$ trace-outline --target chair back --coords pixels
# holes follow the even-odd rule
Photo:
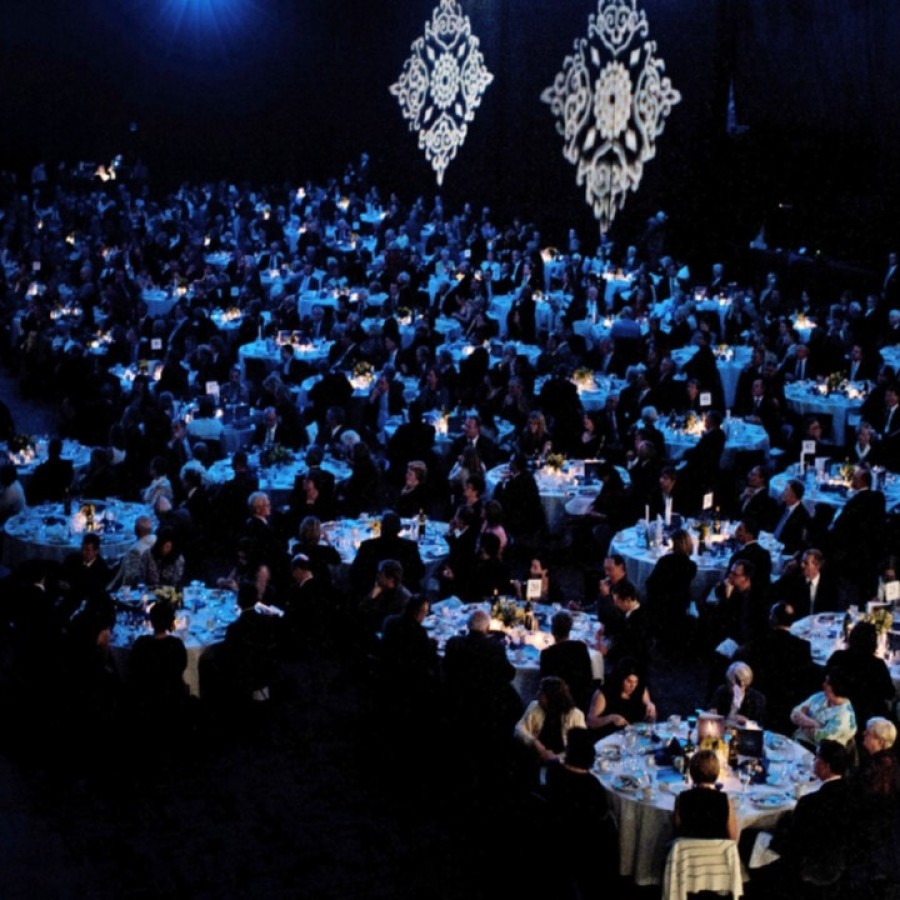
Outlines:
[[[735,900],[743,896],[741,868],[736,842],[732,840],[716,839],[679,838],[674,841],[668,856],[665,869],[662,896],[663,900],[687,900],[689,894],[701,891],[711,891],[730,893]]]

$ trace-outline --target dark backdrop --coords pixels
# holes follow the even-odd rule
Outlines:
[[[115,153],[143,156],[155,180],[168,184],[195,177],[271,180],[334,176],[364,149],[372,155],[376,182],[397,187],[404,198],[437,192],[433,176],[388,91],[437,0],[80,0],[5,0],[0,40],[0,165],[27,170],[37,158],[106,161]],[[616,239],[631,240],[658,207],[670,212],[673,233],[712,255],[747,243],[764,222],[773,245],[805,246],[836,256],[878,258],[896,238],[898,116],[898,19],[889,0],[643,0],[652,38],[683,101],[675,107],[642,183],[612,227]],[[459,154],[446,173],[442,192],[452,205],[466,199],[541,219],[548,240],[561,240],[567,226],[578,226],[592,244],[597,230],[561,148],[549,107],[539,101],[597,5],[577,0],[461,0],[494,77]],[[732,82],[739,133],[726,133],[726,104]]]

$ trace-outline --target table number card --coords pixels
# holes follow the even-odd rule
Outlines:
[[[218,401],[220,391],[220,387],[218,381],[208,381],[205,385],[205,391],[207,395],[212,395]]]
[[[704,494],[702,502],[702,510],[708,510],[713,508],[714,496],[712,492]]]
[[[699,396],[699,402],[701,407],[706,408],[711,407],[712,403],[712,397],[710,392],[702,392]]]
[[[814,456],[816,452],[816,441],[812,440],[804,440],[802,443],[802,449],[801,451],[802,455],[807,455]]]
[[[886,602],[896,604],[900,599],[900,581],[895,580],[886,583],[884,589],[884,598]]]
[[[526,600],[531,601],[539,601],[541,597],[541,589],[542,583],[541,579],[528,579],[526,583]]]
[[[163,342],[161,338],[151,338],[151,350],[162,350],[163,346]]]

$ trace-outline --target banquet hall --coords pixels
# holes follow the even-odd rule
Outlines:
[[[525,0],[418,0],[410,4],[228,0],[33,5],[13,0],[0,35],[0,673],[3,897],[311,896],[676,897],[673,843],[697,838],[680,821],[682,797],[700,791],[699,753],[718,752],[716,785],[737,820],[730,876],[750,898],[780,889],[795,896],[890,897],[899,889],[900,768],[895,744],[900,678],[900,323],[898,113],[891,5],[630,0],[530,4]],[[836,866],[797,858],[788,837],[833,777],[848,786]]]

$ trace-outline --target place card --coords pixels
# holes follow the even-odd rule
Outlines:
[[[714,496],[712,492],[710,492],[703,495],[702,506],[702,510],[707,510],[712,509],[714,500]]]
[[[163,346],[163,342],[161,338],[151,338],[151,350],[162,350]]]
[[[710,392],[702,392],[699,396],[699,400],[700,406],[705,408],[712,406],[712,397]]]
[[[212,395],[217,401],[220,393],[220,387],[218,381],[209,381],[205,383],[205,393],[208,395]]]
[[[802,444],[801,454],[806,455],[814,456],[816,452],[816,441],[812,440],[804,440]]]
[[[884,596],[886,602],[897,603],[900,599],[900,581],[895,580],[885,583]]]
[[[533,601],[539,601],[541,597],[541,591],[542,583],[541,579],[528,579],[526,583],[526,600]]]

